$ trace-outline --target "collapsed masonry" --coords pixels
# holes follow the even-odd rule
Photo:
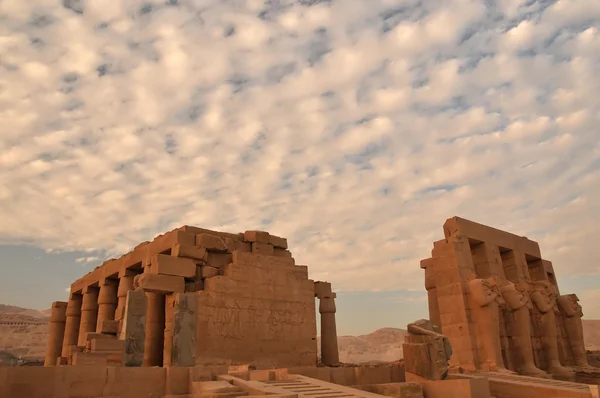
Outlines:
[[[69,302],[53,302],[45,365],[181,366],[250,364],[258,368],[305,366],[317,366],[315,296],[320,299],[322,364],[335,365],[339,363],[335,318],[335,296],[329,283],[309,280],[307,267],[296,265],[285,239],[260,231],[232,234],[185,226],[143,243],[119,259],[111,259],[72,284]]]
[[[454,352],[449,362],[451,371],[457,372],[492,371],[566,380],[573,380],[581,374],[600,376],[600,369],[589,366],[584,345],[581,318],[583,314],[575,294],[560,295],[552,264],[542,258],[538,244],[532,240],[456,217],[446,220],[444,227],[445,239],[435,242],[431,257],[422,261],[421,266],[425,271],[425,284],[428,294],[430,321],[441,328],[442,333],[450,339]]]

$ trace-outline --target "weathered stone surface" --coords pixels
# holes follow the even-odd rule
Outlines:
[[[196,243],[195,241],[196,246],[204,248],[208,251],[223,253],[225,253],[228,251],[228,247],[224,239],[221,238],[221,237],[209,234],[197,234],[196,237]]]
[[[194,278],[196,271],[196,262],[192,259],[172,256],[170,255],[159,254],[151,257],[150,266],[150,273],[155,274],[177,276],[187,278]]]
[[[256,242],[252,242],[252,253],[256,254],[260,254],[269,256],[273,256],[273,250],[274,252],[273,246],[267,243]]]
[[[171,363],[175,366],[194,366],[195,362],[196,332],[196,319],[197,315],[196,298],[196,294],[175,294],[174,313],[172,338],[173,340],[171,354]]]
[[[276,248],[281,249],[286,249],[288,248],[288,244],[287,239],[272,235],[270,235],[269,238],[269,244],[270,244]]]
[[[116,335],[118,332],[118,321],[112,320],[102,320],[99,324],[97,330],[102,334]]]
[[[271,243],[270,242],[270,236],[268,232],[262,231],[246,231],[244,234],[244,241],[249,242]]]
[[[209,266],[203,266],[202,269],[202,277],[205,278],[211,278],[218,275],[219,273],[219,269],[215,267]]]
[[[141,366],[143,362],[146,324],[147,298],[144,291],[129,291],[127,294],[125,313],[120,339],[125,340],[124,357],[124,366]]]
[[[90,347],[91,352],[102,352],[106,351],[115,352],[122,352],[124,348],[125,342],[126,341],[114,339],[92,339]]]
[[[229,253],[222,253],[208,252],[204,259],[204,264],[207,265],[218,268],[221,268],[228,264],[232,262],[233,256]]]
[[[186,258],[190,258],[196,260],[203,260],[206,255],[206,249],[195,246],[185,245],[181,244],[177,244],[172,248],[171,255],[173,256]]]
[[[285,258],[292,259],[292,253],[289,251],[285,249],[278,248],[274,248],[273,252],[273,256]]]
[[[277,266],[292,266],[296,263],[291,259],[284,258],[254,253],[250,253],[235,251],[232,256],[232,262],[237,265],[250,266],[270,267]]]
[[[162,293],[183,293],[185,289],[185,281],[183,277],[178,276],[164,275],[146,273],[138,275],[134,278],[134,287],[137,289],[142,289],[147,292]]]

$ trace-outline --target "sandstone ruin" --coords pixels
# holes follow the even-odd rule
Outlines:
[[[582,311],[575,294],[561,295],[552,264],[541,256],[539,245],[532,240],[456,217],[445,221],[444,228],[445,239],[435,242],[431,257],[422,261],[421,266],[425,272],[425,285],[428,295],[430,320],[449,338],[455,352],[450,361],[451,371],[460,372],[488,371],[570,381],[580,378],[600,380],[598,369],[588,365],[582,330]]]
[[[307,266],[296,265],[285,239],[260,231],[231,234],[185,226],[137,246],[134,250],[118,259],[110,260],[72,284],[69,302],[57,302],[52,305],[51,326],[45,361],[45,365],[107,364],[129,366],[178,366],[251,364],[257,368],[272,367],[313,366],[317,363],[315,297],[320,300],[322,364],[335,365],[339,362],[335,318],[335,296],[329,283],[309,280]]]
[[[68,302],[53,302],[44,368],[0,368],[0,398],[164,398],[231,398],[269,395],[273,398],[375,398],[383,396],[414,398],[474,398],[544,396],[567,398],[598,398],[599,369],[588,364],[581,331],[581,310],[575,295],[560,295],[552,264],[542,259],[537,242],[455,217],[444,223],[445,239],[435,242],[431,258],[422,261],[429,301],[429,318],[409,324],[403,343],[404,361],[383,366],[355,366],[340,364],[337,339],[335,295],[330,283],[310,280],[306,266],[296,265],[285,239],[260,230],[234,234],[184,226],[141,244],[120,258],[109,260],[72,284]],[[321,317],[321,360],[317,356],[317,309]]]

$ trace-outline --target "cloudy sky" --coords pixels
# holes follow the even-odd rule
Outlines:
[[[234,232],[260,228],[288,238],[297,263],[309,265],[312,278],[331,281],[338,291],[339,333],[365,333],[382,326],[402,326],[427,314],[420,260],[429,256],[433,241],[442,238],[444,219],[457,215],[539,240],[544,257],[553,261],[563,292],[578,292],[588,318],[600,318],[600,307],[591,304],[600,298],[600,258],[596,250],[600,234],[600,2],[596,0],[431,0],[423,1],[381,0],[0,0],[0,302],[44,310],[53,300],[65,299],[70,282],[101,263],[164,231],[186,224]]]

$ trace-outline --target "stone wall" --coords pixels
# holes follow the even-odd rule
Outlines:
[[[138,368],[95,366],[56,366],[54,367],[0,367],[0,398],[113,398],[117,397],[128,398],[161,398],[166,395],[184,395],[190,393],[190,384],[195,380],[214,380],[217,375],[227,374],[229,370],[227,366],[203,367],[178,367],[156,368],[142,367]],[[311,367],[289,368],[288,373],[299,374],[325,381],[348,386],[359,384],[370,384],[400,382],[404,381],[401,365],[382,367],[363,367],[321,368]]]
[[[232,263],[224,267],[222,275],[207,279],[203,291],[198,292],[198,307],[196,350],[196,364],[216,364],[220,363],[237,364],[250,363],[258,367],[270,367],[316,365],[317,356],[315,301],[314,281],[308,279],[307,267],[295,266],[292,259],[235,251]]]

